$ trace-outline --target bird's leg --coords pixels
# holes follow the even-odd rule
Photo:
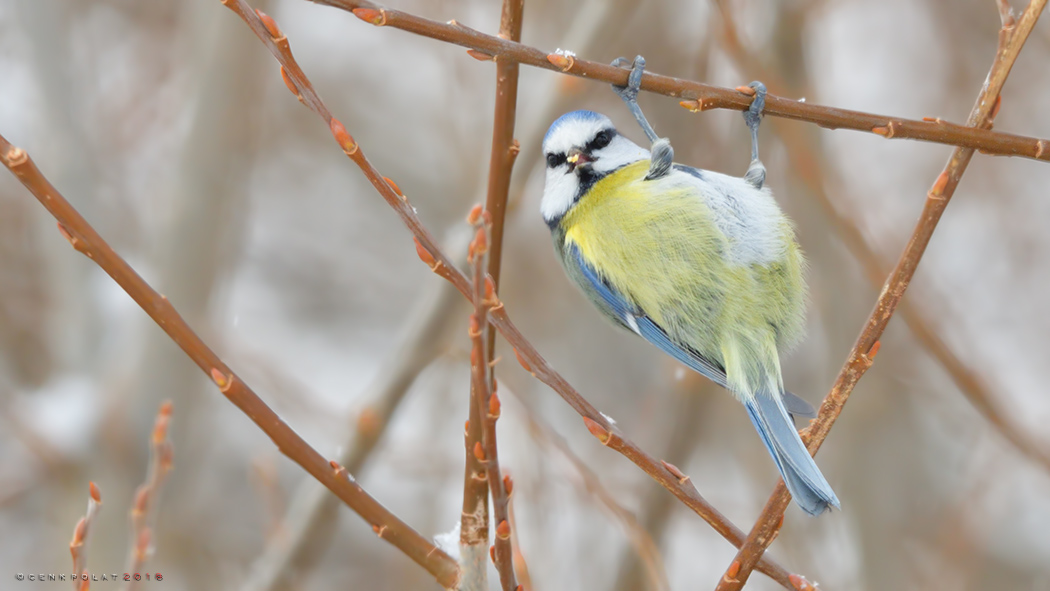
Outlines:
[[[615,92],[624,102],[652,144],[650,151],[650,169],[645,179],[650,180],[664,176],[671,170],[674,156],[673,150],[668,139],[658,137],[642,112],[637,101],[642,76],[645,66],[645,60],[639,54],[631,65],[631,72],[626,86],[612,85]],[[621,57],[612,62],[613,67],[623,67],[631,62]]]
[[[767,92],[765,85],[757,80],[747,85],[755,91],[754,97],[750,106],[743,114],[745,121],[751,132],[751,161],[744,178],[749,183],[759,190],[763,187],[766,174],[766,170],[758,155],[758,131]]]

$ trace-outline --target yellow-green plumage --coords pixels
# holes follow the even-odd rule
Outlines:
[[[556,247],[563,253],[571,243],[601,278],[626,297],[668,333],[669,337],[726,368],[729,386],[737,395],[748,399],[763,386],[776,393],[782,389],[778,350],[793,343],[801,334],[804,310],[803,258],[789,221],[773,206],[764,210],[772,215],[773,245],[759,261],[734,261],[733,255],[752,234],[745,218],[737,231],[727,234],[717,222],[733,212],[713,211],[711,207],[728,207],[717,194],[698,199],[695,179],[683,173],[647,181],[648,159],[624,167],[598,180],[561,219],[554,239],[566,241]],[[773,200],[768,193],[755,190],[744,198]]]

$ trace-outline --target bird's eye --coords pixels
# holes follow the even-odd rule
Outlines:
[[[546,157],[548,168],[554,168],[566,162],[566,155],[563,153],[549,153]]]
[[[603,130],[598,133],[592,141],[590,146],[592,150],[601,149],[609,145],[612,139],[612,134],[607,130]]]

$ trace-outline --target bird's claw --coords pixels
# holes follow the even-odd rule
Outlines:
[[[764,84],[758,81],[753,81],[748,86],[754,90],[754,96],[748,109],[743,112],[744,119],[751,133],[751,162],[744,178],[752,185],[759,189],[763,187],[766,174],[766,170],[759,157],[758,150],[758,130],[765,105],[767,90]]]

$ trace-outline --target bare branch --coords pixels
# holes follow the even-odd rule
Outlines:
[[[173,466],[173,447],[169,435],[169,428],[173,407],[171,401],[165,401],[159,409],[151,435],[147,480],[137,489],[130,512],[131,534],[129,555],[125,573],[138,573],[153,552],[154,528],[157,516],[156,508],[161,486]],[[137,586],[137,581],[133,578],[122,588],[126,591],[133,591]]]
[[[1028,433],[1025,428],[1012,419],[993,394],[989,386],[978,372],[966,365],[933,327],[930,321],[913,301],[901,300],[897,314],[905,321],[915,337],[931,356],[938,361],[960,390],[977,410],[1005,440],[1023,454],[1050,472],[1050,453]],[[834,172],[823,167],[812,143],[812,136],[790,126],[778,125],[781,121],[773,121],[778,136],[788,149],[787,156],[792,163],[792,169],[806,185],[830,220],[837,233],[854,255],[871,284],[877,288],[881,287],[888,273],[889,265],[884,262],[874,246],[870,244],[857,224],[830,198],[828,185],[834,186],[833,194],[842,195],[845,190],[835,178]],[[764,66],[758,58],[740,43],[736,33],[737,29],[729,4],[724,0],[715,0],[723,15],[725,48],[730,56],[742,70],[754,73],[756,78],[763,80],[770,89],[786,89],[787,85],[775,72]]]
[[[811,454],[816,453],[839,415],[855,385],[871,365],[879,347],[879,339],[902,298],[941,216],[974,154],[974,149],[957,148],[928,193],[922,214],[913,233],[894,270],[887,279],[873,311],[830,392],[821,406],[818,416],[806,430],[804,438]],[[970,126],[983,128],[991,125],[998,110],[1001,89],[1009,73],[1047,0],[1032,0],[1015,26],[1006,26],[1000,31],[999,48],[987,78],[968,119]],[[790,496],[781,479],[743,545],[718,585],[715,591],[734,591],[742,588],[759,558],[778,533]]]
[[[224,0],[223,2],[245,20],[282,66],[282,74],[289,89],[305,105],[325,120],[334,138],[344,152],[358,167],[381,196],[395,211],[412,234],[420,258],[435,273],[449,281],[465,298],[472,299],[472,284],[441,249],[429,231],[423,226],[408,199],[393,182],[380,174],[366,157],[360,146],[350,135],[340,121],[332,116],[293,57],[287,40],[270,17],[261,17],[250,10],[242,0]],[[679,472],[672,472],[662,463],[648,455],[616,430],[599,411],[588,402],[560,375],[543,358],[510,320],[501,302],[495,300],[491,305],[489,321],[515,349],[516,354],[526,369],[550,387],[584,418],[585,423],[592,432],[609,434],[602,441],[628,458],[692,509],[734,545],[742,543],[745,535],[701,496],[688,478]],[[763,557],[758,568],[786,587],[790,585],[789,572],[770,560]],[[367,17],[380,19],[382,15],[378,10]]]
[[[87,552],[86,543],[92,525],[102,503],[99,489],[94,482],[90,482],[88,506],[86,513],[76,524],[70,546],[70,550],[73,562],[73,582],[75,591],[87,591],[90,585],[90,578],[87,568]]]
[[[259,426],[274,442],[281,451],[321,482],[372,525],[379,535],[429,571],[446,588],[452,588],[458,579],[458,568],[451,558],[386,509],[347,475],[345,469],[334,467],[300,437],[235,374],[222,361],[189,326],[165,297],[155,291],[109,245],[97,232],[69,203],[42,174],[24,150],[10,144],[5,137],[0,136],[0,160],[37,198],[59,222],[59,230],[72,246],[106,271],[215,383],[226,397]]]
[[[809,122],[831,129],[845,129],[873,133],[887,138],[912,139],[976,149],[989,154],[1024,157],[1050,162],[1050,140],[991,131],[987,129],[950,123],[938,118],[926,118],[921,121],[829,107],[768,95],[763,114]],[[469,48],[474,56],[483,55],[498,60],[510,60],[523,64],[623,86],[627,82],[628,70],[578,58],[545,53],[538,49],[482,33],[454,21],[440,23],[396,10],[381,8],[368,1],[346,0],[311,0],[317,3],[351,11],[360,18],[374,25],[398,28],[423,36]],[[642,90],[680,99],[683,107],[696,111],[715,109],[747,110],[751,97],[733,89],[724,88],[647,72],[640,81]]]

